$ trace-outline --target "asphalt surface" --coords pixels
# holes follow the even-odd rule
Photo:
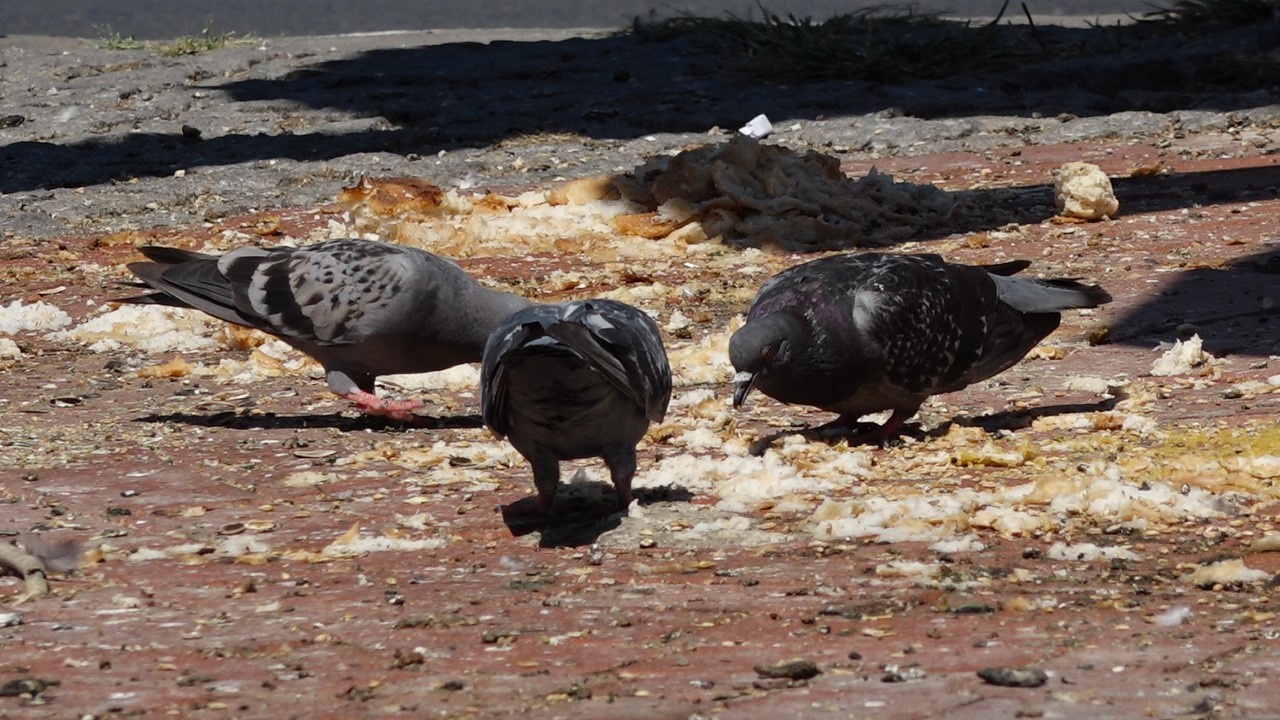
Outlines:
[[[627,171],[650,157],[725,134],[764,112],[777,127],[773,140],[821,150],[882,156],[1164,134],[1271,122],[1274,79],[1260,70],[1247,76],[1207,74],[1222,42],[1246,48],[1274,48],[1276,35],[1267,29],[1226,31],[1190,46],[1132,28],[1123,56],[1112,53],[1060,62],[1023,64],[987,78],[872,81],[833,81],[784,86],[760,82],[687,37],[652,43],[604,32],[481,30],[342,37],[300,37],[239,44],[179,61],[144,49],[116,50],[72,38],[10,37],[0,48],[0,88],[6,122],[0,129],[0,208],[6,232],[31,238],[169,226],[279,207],[324,204],[361,176],[420,175],[451,188],[478,182],[500,188]],[[1073,44],[1107,41],[1114,33],[1041,27],[1040,41]],[[1026,29],[1007,28],[1011,43]]]
[[[888,4],[872,0],[711,0],[632,1],[600,0],[516,1],[477,3],[466,0],[366,0],[362,2],[336,2],[332,0],[223,0],[214,4],[201,0],[172,0],[160,3],[137,0],[48,0],[40,3],[9,1],[0,4],[0,33],[7,35],[40,35],[93,38],[113,34],[140,39],[166,39],[205,32],[251,34],[267,37],[462,28],[602,28],[626,26],[636,17],[665,16],[683,13],[714,17],[728,12],[741,16],[759,16],[761,6],[776,14],[822,19],[862,8]],[[1034,17],[1073,16],[1081,20],[1127,14],[1139,15],[1160,4],[1137,0],[1026,0],[1022,3],[1010,3],[1005,15],[1020,20],[1023,6]],[[992,17],[1000,13],[1002,0],[921,0],[912,4],[921,10],[946,13],[966,17]]]

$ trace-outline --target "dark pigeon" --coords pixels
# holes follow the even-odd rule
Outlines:
[[[418,249],[375,241],[342,239],[296,248],[243,247],[219,256],[157,246],[139,248],[152,262],[131,263],[128,268],[158,293],[120,300],[124,302],[194,308],[223,320],[268,332],[316,359],[324,368],[329,389],[367,411],[406,420],[421,401],[387,401],[374,395],[376,377],[388,374],[430,372],[481,359],[486,339],[503,318],[531,302],[516,295],[484,288],[455,263]]]
[[[671,393],[671,372],[658,327],[644,312],[623,303],[602,298],[528,307],[507,318],[491,337],[484,351],[481,385],[483,419],[497,436],[506,438],[531,463],[537,493],[537,512],[548,513],[559,484],[560,460],[601,456],[608,467],[621,509],[632,501],[631,483],[636,467],[636,446],[651,423],[664,419]]]
[[[955,391],[1009,369],[1059,325],[1061,309],[1094,307],[1112,300],[1102,288],[1068,279],[1037,279],[1010,277],[1031,264],[1023,260],[987,267],[952,264],[935,255],[861,253],[821,258],[787,269],[764,284],[749,309],[746,324],[729,339],[730,359],[737,373],[733,403],[739,407],[753,387],[784,403],[809,405],[840,414],[823,432],[842,431],[861,440],[882,443],[894,437],[904,421],[914,415],[928,396]],[[892,409],[891,418],[863,438],[854,433],[859,416]]]

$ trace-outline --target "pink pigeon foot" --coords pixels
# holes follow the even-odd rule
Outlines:
[[[371,415],[385,416],[396,420],[407,421],[414,417],[412,411],[423,406],[422,402],[418,400],[388,400],[381,398],[374,394],[359,390],[355,390],[341,396],[355,403],[359,410]]]

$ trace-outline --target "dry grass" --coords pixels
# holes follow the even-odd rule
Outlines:
[[[1232,25],[1250,25],[1266,23],[1280,19],[1280,0],[1179,0],[1169,7],[1159,7],[1145,14],[1145,18],[1149,21],[1195,25],[1212,23]]]
[[[808,17],[778,16],[761,7],[762,19],[741,18],[731,14],[722,19],[684,16],[633,25],[632,32],[644,39],[662,40],[691,32],[702,37],[717,50],[737,60],[741,70],[776,82],[805,82],[838,79],[882,80],[898,77],[938,77],[960,73],[997,71],[1043,51],[1034,45],[1023,47],[997,41],[999,17],[984,25],[942,19],[939,15],[919,12],[909,7],[873,7],[819,21]]]
[[[1092,26],[1087,40],[1055,41],[1038,27],[1025,4],[1020,6],[1027,25],[1000,25],[1010,4],[1007,0],[996,18],[985,23],[944,19],[940,14],[920,12],[909,5],[873,7],[819,21],[808,17],[780,16],[759,5],[759,17],[728,15],[719,18],[684,15],[664,19],[636,20],[629,31],[643,40],[662,41],[689,34],[700,40],[710,51],[726,58],[725,68],[773,82],[789,83],[840,80],[892,81],[904,78],[928,78],[995,73],[1034,63],[1121,51],[1125,45],[1126,26]],[[1180,0],[1170,7],[1153,10],[1140,25],[1147,35],[1166,24],[1172,32],[1184,32],[1198,24],[1252,24],[1269,22],[1279,15],[1280,0]]]
[[[198,34],[179,37],[173,40],[160,42],[141,41],[130,35],[123,35],[108,26],[101,26],[96,28],[100,34],[98,41],[99,47],[110,50],[130,50],[145,49],[162,56],[171,57],[200,54],[218,50],[223,48],[256,42],[257,38],[252,35],[238,36],[235,32],[215,33],[209,24]]]

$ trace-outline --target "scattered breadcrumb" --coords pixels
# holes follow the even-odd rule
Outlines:
[[[1097,165],[1083,162],[1067,162],[1054,173],[1055,202],[1060,213],[1063,217],[1087,220],[1097,220],[1114,218],[1118,212],[1119,204],[1112,187],[1109,177]]]
[[[1203,342],[1200,335],[1196,334],[1186,340],[1178,340],[1154,362],[1151,368],[1151,374],[1157,376],[1167,376],[1184,375],[1190,373],[1194,370],[1212,364],[1215,359],[1212,355],[1203,349]]]
[[[129,348],[153,353],[182,352],[212,349],[218,345],[212,336],[224,323],[197,311],[153,306],[123,305],[114,309],[98,308],[103,312],[69,329],[50,334],[51,339],[84,343],[92,353]]]
[[[19,332],[58,329],[71,324],[72,319],[65,311],[51,304],[41,301],[26,305],[15,299],[8,306],[0,305],[0,334],[15,334]]]
[[[1221,585],[1243,584],[1266,581],[1271,579],[1271,574],[1265,571],[1247,567],[1242,559],[1237,558],[1198,566],[1195,570],[1181,578],[1186,583],[1202,587],[1211,587]]]

